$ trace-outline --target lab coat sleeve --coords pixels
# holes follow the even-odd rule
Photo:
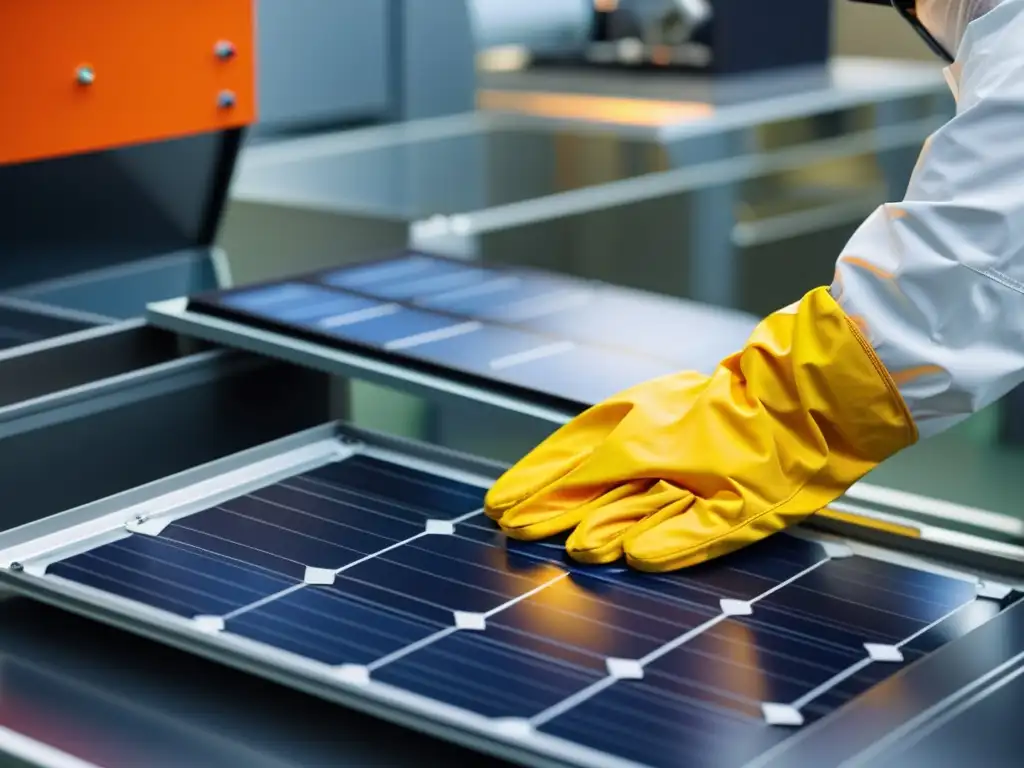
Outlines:
[[[838,262],[831,293],[852,320],[857,323],[898,386],[923,438],[943,431],[1006,394],[1024,380],[1024,42],[1024,0],[1008,0],[969,26],[958,56],[959,92],[956,116],[932,137],[916,168],[904,202],[881,207],[858,229]]]

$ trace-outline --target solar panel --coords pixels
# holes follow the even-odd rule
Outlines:
[[[964,634],[999,611],[998,604],[978,597],[978,585],[969,579],[859,554],[846,545],[783,533],[728,557],[672,575],[641,574],[619,566],[587,567],[566,560],[560,541],[525,543],[507,540],[480,511],[487,479],[458,478],[441,467],[361,448],[349,456],[174,517],[167,525],[134,532],[48,564],[44,578],[78,585],[192,621],[197,631],[220,638],[237,638],[280,656],[316,665],[338,686],[482,736],[569,764],[737,768],[800,731],[794,727],[822,718],[913,662]]]
[[[418,253],[410,254],[325,272],[298,279],[225,291],[192,298],[189,308],[312,339],[321,343],[401,360],[407,364],[512,389],[518,393],[584,406],[601,400],[635,384],[682,369],[710,372],[721,358],[741,347],[756,321],[743,314],[533,270],[484,267]]]

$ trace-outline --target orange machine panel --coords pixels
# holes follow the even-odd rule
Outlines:
[[[0,0],[0,164],[16,163],[242,126],[253,121],[255,112],[254,0]]]

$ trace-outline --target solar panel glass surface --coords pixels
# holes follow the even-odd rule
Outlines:
[[[137,533],[48,565],[47,574],[204,623],[225,632],[313,662],[373,695],[376,685],[447,717],[463,713],[489,737],[511,734],[518,745],[556,741],[587,766],[597,754],[639,765],[737,768],[795,732],[765,723],[765,705],[812,721],[828,714],[920,657],[967,632],[995,610],[967,580],[852,554],[850,550],[782,534],[723,559],[674,575],[641,574],[619,566],[585,567],[566,560],[560,542],[523,543],[506,540],[480,512],[484,488],[372,456],[358,454],[178,518],[156,535]]]
[[[682,369],[710,372],[721,359],[743,345],[755,321],[743,314],[532,270],[486,268],[415,253],[298,279],[194,297],[192,309],[309,338],[324,344],[379,355],[535,395],[585,406],[601,400],[635,384]]]

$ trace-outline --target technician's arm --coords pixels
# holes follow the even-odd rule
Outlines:
[[[529,539],[572,530],[565,545],[572,557],[595,564],[623,557],[638,568],[660,571],[691,566],[740,548],[794,524],[828,505],[881,462],[919,439],[952,425],[1024,380],[1024,0],[1004,0],[973,24],[962,46],[958,116],[933,138],[920,163],[904,204],[880,208],[858,232],[838,264],[835,285],[810,292],[800,301],[763,319],[742,350],[724,360],[709,377],[685,372],[642,384],[601,403],[566,425],[503,476],[487,494],[486,511],[509,535]],[[980,9],[980,5],[935,3],[932,12]]]
[[[968,27],[954,70],[961,69],[957,116],[933,136],[915,172],[903,204],[882,206],[856,233],[838,264],[831,292],[848,315],[857,322],[896,383],[922,437],[934,435],[988,405],[1024,381],[1024,0],[1007,0]]]

